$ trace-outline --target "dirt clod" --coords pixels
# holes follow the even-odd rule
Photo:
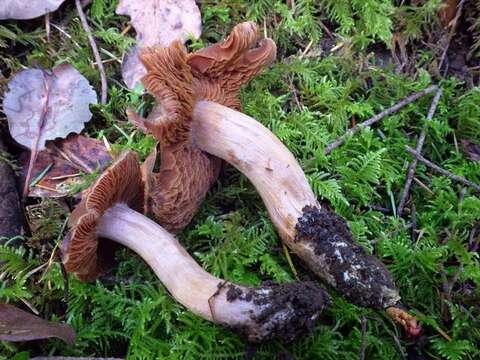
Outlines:
[[[303,241],[312,243],[313,250],[318,260],[318,266],[328,272],[329,278],[328,283],[333,286],[350,301],[359,305],[376,309],[382,309],[396,304],[399,300],[399,296],[392,279],[386,267],[375,257],[366,253],[364,249],[353,241],[351,233],[345,220],[325,207],[306,206],[303,210],[303,215],[298,220],[296,227],[297,232],[296,241]]]
[[[230,328],[243,336],[252,342],[264,342],[274,338],[287,342],[292,341],[302,334],[311,332],[315,321],[322,310],[330,304],[330,298],[326,291],[320,288],[314,282],[297,282],[281,285],[268,282],[259,287],[245,291],[235,285],[229,284],[227,292],[227,301],[232,302],[237,301],[252,302],[262,310],[250,316],[252,322],[244,325]]]

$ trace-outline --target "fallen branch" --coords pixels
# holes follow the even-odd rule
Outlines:
[[[429,110],[427,116],[426,121],[423,127],[417,143],[416,150],[417,153],[421,154],[425,139],[428,126],[428,124],[432,119],[438,105],[441,96],[443,91],[440,87],[436,93],[433,99]],[[406,201],[407,201],[410,189],[416,169],[418,162],[419,161],[415,158],[411,163],[409,167],[406,181],[402,196],[397,209],[397,216],[401,217]]]
[[[95,58],[98,69],[100,74],[101,84],[101,103],[106,105],[107,99],[107,80],[106,75],[100,55],[96,44],[89,26],[80,0],[75,0],[76,7],[84,30],[86,33]]]
[[[330,144],[325,148],[324,153],[326,155],[330,154],[333,150],[342,145],[349,136],[355,134],[363,129],[368,127],[406,106],[420,98],[437,90],[439,86],[433,85],[419,92],[413,94],[402,100],[393,106],[385,110],[362,123],[358,124],[350,129],[343,135],[335,141]]]
[[[451,179],[456,182],[460,183],[473,188],[478,192],[480,192],[480,185],[470,181],[465,178],[461,176],[456,175],[448,171],[433,163],[425,158],[414,149],[406,145],[405,148],[409,153],[415,156],[417,160],[423,163],[430,168],[438,173],[447,177]]]

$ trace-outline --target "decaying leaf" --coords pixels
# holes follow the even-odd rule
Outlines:
[[[438,14],[441,22],[444,27],[449,27],[450,23],[454,18],[456,14],[458,4],[458,0],[443,0],[443,2],[439,9]]]
[[[117,14],[130,16],[131,22],[137,33],[137,44],[142,47],[159,45],[162,46],[167,46],[173,41],[179,39],[185,42],[190,34],[197,38],[201,35],[201,17],[200,12],[194,0],[120,0],[116,10]]]
[[[0,304],[0,340],[13,342],[34,340],[50,338],[54,337],[62,340],[68,344],[73,345],[75,341],[75,332],[72,327],[66,324],[57,323],[44,320],[36,316],[8,304]]]
[[[7,156],[1,139],[2,133],[0,130],[0,244],[2,243],[2,239],[7,239],[22,234],[23,230],[22,221],[22,214],[13,171],[7,160]]]
[[[480,145],[468,140],[464,139],[463,139],[459,142],[461,142],[462,148],[463,151],[470,160],[475,161],[480,161]]]
[[[122,76],[124,81],[128,88],[132,89],[135,88],[136,84],[140,83],[140,79],[146,74],[146,69],[140,61],[139,56],[140,48],[137,46],[133,46],[124,57],[122,64]]]
[[[32,177],[34,184],[30,187],[28,195],[34,197],[61,197],[69,195],[69,190],[71,186],[80,182],[82,174],[90,174],[97,170],[101,172],[109,163],[112,159],[104,145],[101,141],[74,134],[69,136],[64,140],[59,140],[47,143],[47,148],[39,153],[33,168]],[[21,155],[21,162],[23,167],[22,180],[25,180],[28,163],[28,154]],[[38,182],[34,181],[39,178]]]
[[[21,0],[1,0],[0,13],[0,20],[11,19],[16,19],[20,20],[31,19],[41,16],[53,11],[57,10],[59,7],[65,0],[31,0],[27,1]]]
[[[116,10],[117,14],[131,16],[131,22],[137,33],[137,47],[130,49],[124,59],[122,66],[122,74],[125,82],[129,88],[134,88],[141,78],[145,73],[145,69],[138,59],[139,48],[150,46],[160,46],[167,47],[172,41],[180,39],[184,43],[190,35],[198,39],[201,34],[201,14],[194,0],[120,0],[119,4]]]
[[[78,133],[84,128],[84,123],[89,121],[92,115],[88,106],[97,102],[97,95],[86,79],[74,68],[68,64],[63,64],[50,71],[38,69],[29,69],[19,72],[10,80],[3,104],[4,112],[7,117],[11,134],[16,141],[31,150],[29,169],[26,176],[27,180],[24,190],[24,195],[26,195],[37,153],[45,148],[46,141],[64,137],[71,133]]]

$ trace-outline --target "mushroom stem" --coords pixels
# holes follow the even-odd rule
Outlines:
[[[194,108],[193,134],[196,145],[204,151],[214,155],[232,164],[239,170],[253,183],[263,200],[271,219],[285,244],[304,261],[319,277],[338,290],[350,300],[360,305],[380,309],[397,309],[398,311],[386,311],[389,316],[404,327],[408,333],[418,332],[414,318],[410,316],[409,321],[404,321],[406,312],[398,308],[400,296],[385,266],[376,258],[368,254],[354,242],[347,224],[343,219],[318,202],[301,167],[286,146],[269,130],[253,118],[213,102],[199,100]],[[402,316],[397,315],[402,311]]]
[[[231,109],[214,102],[204,101],[199,101],[194,108],[194,118],[193,133],[195,143],[204,151],[223,159],[233,165],[239,170],[253,183],[263,200],[271,218],[282,238],[294,250],[299,250],[294,241],[296,232],[295,228],[297,221],[302,215],[304,206],[319,204],[299,164],[287,147],[268,129],[256,120],[240,112]]]
[[[233,284],[213,276],[201,268],[173,236],[156,223],[122,203],[117,203],[104,213],[97,228],[97,235],[117,242],[129,248],[141,256],[152,269],[174,298],[194,313],[203,318],[233,329],[246,336],[248,340],[254,342],[267,340],[275,336],[280,336],[287,340],[291,340],[301,331],[311,326],[321,310],[328,304],[328,295],[311,283],[294,283],[283,285],[267,285],[256,288],[249,288]]]

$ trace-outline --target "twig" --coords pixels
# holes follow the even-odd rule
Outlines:
[[[446,57],[446,55],[450,46],[450,44],[454,34],[459,17],[460,18],[463,7],[465,0],[461,0],[458,4],[456,14],[454,18],[451,23],[451,26],[450,31],[447,38],[447,42],[446,44],[443,52],[440,59],[438,68],[439,72],[440,72]],[[447,68],[445,68],[444,76],[446,74]]]
[[[415,93],[402,100],[393,106],[383,111],[362,123],[358,124],[350,129],[343,135],[335,141],[330,144],[325,148],[324,153],[326,155],[330,154],[333,150],[342,145],[348,137],[358,132],[363,129],[368,127],[395,112],[399,110],[418,99],[437,90],[439,86],[433,85],[417,93]]]
[[[433,99],[427,115],[426,121],[423,127],[417,143],[416,150],[420,155],[425,141],[428,124],[432,119],[437,107],[443,91],[440,87],[436,93]],[[419,161],[415,158],[411,163],[408,170],[407,177],[402,196],[397,209],[397,216],[401,218],[405,205],[408,198],[410,189],[416,169],[418,162]]]
[[[89,26],[84,12],[80,0],[75,0],[76,7],[84,30],[86,33],[95,58],[98,69],[100,74],[101,84],[101,103],[106,105],[107,99],[107,80],[101,57]]]
[[[413,179],[417,184],[428,192],[432,195],[436,194],[426,185],[416,177],[413,178]]]
[[[299,59],[301,59],[307,54],[311,47],[313,43],[313,40],[311,40],[306,47],[302,53],[300,54]]]
[[[403,360],[405,360],[407,359],[407,355],[406,355],[401,343],[398,337],[394,334],[392,334],[395,344]]]
[[[406,145],[405,148],[410,154],[414,155],[417,159],[436,172],[449,178],[456,182],[460,183],[473,188],[475,191],[480,192],[480,185],[470,181],[461,176],[456,175],[444,169],[428,160],[418,153],[412,148]]]
[[[288,263],[293,273],[296,280],[299,281],[298,273],[295,267],[294,266],[289,252],[288,249],[284,243],[282,243],[282,246]]]
[[[46,37],[47,43],[50,43],[50,36],[51,32],[50,21],[50,13],[47,13],[45,16],[45,23]]]
[[[411,221],[412,225],[411,232],[411,236],[412,242],[415,242],[417,229],[417,220],[416,211],[416,207],[414,203],[412,203],[411,208]]]
[[[366,318],[363,316],[362,315],[361,322],[361,340],[360,351],[359,360],[365,360],[366,342],[366,331],[367,329],[366,324],[367,326]]]

